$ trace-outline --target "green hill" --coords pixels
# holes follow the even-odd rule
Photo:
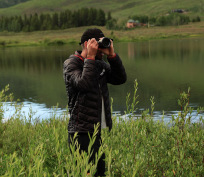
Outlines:
[[[0,8],[5,8],[16,5],[23,2],[30,1],[28,0],[0,0]]]
[[[6,8],[0,8],[0,15],[8,16],[11,15],[19,15],[35,13],[59,12],[63,10],[68,9],[72,10],[84,7],[88,7],[101,8],[106,12],[111,11],[112,17],[116,18],[119,20],[125,19],[126,20],[129,16],[134,15],[145,15],[154,16],[163,15],[167,13],[173,9],[186,9],[189,16],[199,16],[204,20],[204,0],[184,0],[186,1],[180,0],[29,0],[24,2],[19,0],[14,2],[21,2],[17,4]],[[15,1],[11,0],[9,1]]]

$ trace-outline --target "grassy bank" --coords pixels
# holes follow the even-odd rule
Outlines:
[[[200,22],[196,23],[191,23],[187,25],[162,27],[138,28],[127,30],[119,30],[121,31],[113,30],[108,30],[104,27],[100,27],[107,37],[108,36],[114,38],[114,40],[120,42],[129,41],[148,40],[159,39],[176,38],[195,37],[204,36],[204,22]],[[0,32],[0,46],[4,47],[11,46],[29,46],[34,45],[32,46],[47,45],[62,45],[72,43],[77,43],[80,41],[80,37],[85,30],[90,27],[81,27],[77,28],[72,28],[64,30],[49,31],[27,32],[29,33],[20,32],[22,33],[4,32]],[[96,26],[91,26],[92,28]]]
[[[204,120],[201,116],[199,123],[190,123],[192,108],[189,107],[189,92],[183,92],[178,102],[182,109],[178,116],[173,116],[171,122],[167,123],[160,121],[156,122],[152,119],[151,114],[154,109],[154,100],[152,96],[151,101],[151,110],[144,111],[140,117],[135,118],[134,115],[130,116],[125,120],[120,118],[113,117],[113,128],[111,132],[107,130],[102,131],[103,146],[99,149],[97,160],[104,151],[106,155],[106,176],[115,176],[117,177],[124,176],[128,177],[133,176],[184,176],[202,176],[204,171],[203,164],[203,158],[204,150],[203,146],[204,138],[204,131],[203,126]],[[29,120],[26,120],[21,113],[21,105],[15,104],[16,108],[16,112],[7,122],[3,123],[1,121],[4,110],[2,108],[2,101],[7,101],[13,96],[6,96],[5,89],[0,94],[0,172],[0,176],[81,176],[86,177],[88,170],[92,177],[97,164],[87,163],[91,154],[79,154],[78,149],[74,150],[74,144],[70,150],[67,144],[67,128],[68,118],[67,113],[59,117],[53,116],[48,120],[39,121],[32,118],[34,113],[30,110]],[[133,113],[136,108],[137,102],[137,84],[135,84],[135,92],[131,100],[127,98],[127,113]],[[92,142],[95,140],[93,136]]]

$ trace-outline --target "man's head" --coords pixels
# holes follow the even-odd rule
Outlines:
[[[105,37],[102,31],[101,30],[96,28],[91,28],[93,29],[87,29],[83,34],[81,37],[81,40],[80,45],[84,43],[84,42],[89,40],[90,39],[94,38],[98,41],[100,38]]]

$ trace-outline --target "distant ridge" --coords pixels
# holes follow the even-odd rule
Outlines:
[[[142,15],[155,16],[164,15],[171,11],[175,9],[183,9],[187,11],[189,16],[200,16],[204,20],[204,1],[198,0],[187,0],[183,1],[179,0],[164,0],[160,1],[156,0],[113,0],[112,1],[108,0],[0,0],[0,4],[3,3],[0,7],[7,7],[5,8],[0,8],[0,16],[5,15],[3,16],[31,14],[38,13],[50,13],[63,11],[67,9],[73,10],[85,7],[101,8],[106,12],[110,11],[113,17],[119,19],[119,20],[128,19],[129,16],[136,15]]]
[[[13,6],[24,2],[28,1],[30,0],[0,0],[0,8],[5,8]]]

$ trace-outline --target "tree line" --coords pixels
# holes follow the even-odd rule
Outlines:
[[[190,18],[189,16],[183,14],[177,13],[172,13],[170,14],[165,16],[151,17],[144,15],[139,15],[132,16],[128,17],[131,18],[135,20],[137,20],[141,23],[143,23],[148,24],[146,23],[152,24],[158,26],[177,26],[187,24],[192,21],[193,22],[200,22],[201,20],[202,19],[198,16],[191,19]]]
[[[187,24],[190,22],[200,22],[201,20],[201,18],[199,16],[190,18],[189,16],[179,13],[171,13],[168,15],[163,16],[159,16],[153,17],[155,16],[139,15],[133,15],[128,17],[129,19],[133,19],[134,21],[138,21],[138,23],[142,24],[146,24],[147,26],[151,25],[152,26],[177,26]],[[127,28],[125,24],[128,21],[121,23],[123,24],[118,24],[116,19],[112,18],[110,18],[106,23],[106,28],[109,29],[122,30],[126,30]],[[137,25],[140,26],[144,26],[142,25]]]
[[[92,25],[103,26],[106,24],[106,21],[111,19],[111,16],[109,12],[107,19],[105,13],[102,9],[88,8],[82,8],[80,9],[74,11],[68,10],[67,10],[57,13],[49,14],[36,14],[38,13],[28,15],[20,16],[14,16],[8,17],[4,16],[0,17],[0,31],[5,31],[22,32],[20,31],[29,32],[43,30],[52,30],[65,29],[73,27],[88,26]]]

